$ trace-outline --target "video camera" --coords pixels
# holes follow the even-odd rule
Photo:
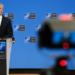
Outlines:
[[[39,37],[39,41],[38,42],[40,49],[41,47],[54,48],[61,48],[68,49],[70,47],[71,48],[75,48],[75,21],[74,20],[72,21],[67,21],[53,20],[48,20],[44,21],[43,27],[38,31]]]

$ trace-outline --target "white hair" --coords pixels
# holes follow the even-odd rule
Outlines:
[[[1,6],[2,4],[2,9],[4,7],[2,3],[0,3]]]

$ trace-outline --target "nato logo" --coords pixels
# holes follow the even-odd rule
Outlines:
[[[30,19],[30,13],[24,13],[24,19]]]
[[[57,18],[57,14],[55,13],[51,13],[51,19],[56,19]]]
[[[30,41],[31,43],[35,43],[36,41],[36,37],[30,37]]]
[[[73,17],[74,20],[75,18],[75,13],[72,13]]]
[[[41,29],[41,25],[35,25],[35,30],[38,31]]]
[[[8,17],[8,13],[4,13],[2,14],[4,17]]]
[[[25,25],[21,25],[19,26],[20,30],[21,31],[25,31]]]
[[[51,19],[51,13],[46,13],[45,18],[47,19]]]
[[[24,42],[26,43],[30,43],[30,38],[31,37],[27,36],[25,37],[24,38]]]
[[[30,19],[35,19],[35,13],[30,13]]]
[[[19,31],[19,25],[14,25],[14,31]]]
[[[5,50],[6,49],[5,46],[5,42],[0,42],[0,50]]]
[[[8,18],[10,19],[14,19],[14,14],[12,13],[8,13]]]

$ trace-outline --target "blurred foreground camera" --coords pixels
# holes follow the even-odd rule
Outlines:
[[[39,35],[39,39],[38,43],[40,48],[42,47],[53,48],[64,48],[68,49],[70,47],[71,48],[75,48],[75,21],[65,21],[53,20],[55,21],[51,20],[48,20],[44,22],[44,27],[40,29],[38,33]]]
[[[68,62],[66,61],[70,58],[66,57],[58,57],[56,60],[56,65],[52,68],[48,69],[44,69],[40,71],[42,72],[39,74],[44,75],[72,75],[70,74],[74,75],[75,73],[72,73],[69,69],[68,71],[66,67]]]

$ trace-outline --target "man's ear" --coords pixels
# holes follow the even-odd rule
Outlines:
[[[3,8],[3,10],[2,13],[4,10]]]

